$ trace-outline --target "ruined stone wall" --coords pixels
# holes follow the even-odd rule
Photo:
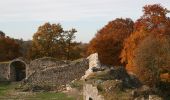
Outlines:
[[[48,57],[43,57],[45,58],[40,58],[32,61],[30,62],[29,67],[27,70],[27,76],[29,76],[36,71],[38,72],[39,71],[46,69],[46,68],[55,67],[66,65],[68,62],[66,61],[59,61],[54,58]]]
[[[91,100],[89,99],[94,100],[104,100],[104,97],[103,96],[99,94],[97,87],[96,87],[91,84],[85,84],[83,87],[83,92],[84,100]]]
[[[12,60],[9,65],[8,65],[10,70],[8,71],[10,72],[9,75],[10,76],[9,80],[12,81],[16,81],[16,76],[17,72],[16,74],[16,68],[15,67],[19,66],[25,68],[25,73],[26,75],[25,76],[27,77],[27,71],[26,70],[28,70],[29,66],[28,62],[23,58],[18,58],[13,60]],[[21,65],[14,66],[13,64],[17,62],[21,63],[19,64]]]
[[[18,58],[11,61],[7,62],[1,62],[0,65],[0,81],[12,81],[16,79],[13,79],[16,73],[15,72],[15,68],[12,67],[14,66],[11,66],[12,63],[18,61],[24,64],[27,70],[28,66],[28,63],[27,65],[26,61],[21,58]]]
[[[76,79],[80,79],[85,73],[85,72],[88,68],[89,67],[88,62],[88,60],[86,59],[79,59],[81,60],[77,60],[69,63],[70,64],[64,64],[66,63],[59,65],[61,66],[55,66],[43,69],[43,70],[36,71],[31,75],[30,75],[26,81],[31,84],[34,85],[42,86],[43,85],[51,85],[61,87],[59,86],[65,85],[72,81]]]
[[[9,77],[9,65],[8,67],[9,63],[0,63],[0,81],[7,81]]]
[[[82,79],[86,79],[89,75],[93,73],[93,68],[101,68],[101,66],[100,62],[98,58],[98,53],[93,53],[95,54],[92,54],[88,57],[87,58],[89,61],[89,69],[86,71],[84,76],[82,76]]]

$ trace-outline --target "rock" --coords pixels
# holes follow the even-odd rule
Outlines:
[[[66,84],[66,90],[68,91],[72,90],[71,86],[68,84]]]
[[[92,85],[93,84],[85,84],[83,87],[83,93],[84,99],[82,100],[104,100],[104,97],[103,96],[99,94],[97,87]]]
[[[142,96],[138,97],[133,100],[147,100]]]
[[[98,53],[93,53],[95,54],[92,54],[88,57],[87,58],[89,61],[89,68],[94,68],[92,67],[100,68],[101,66],[100,62],[98,58]]]
[[[123,82],[123,86],[126,88],[135,88],[140,86],[141,85],[138,79],[137,81],[137,78],[133,77],[132,76],[128,74],[124,66],[116,66],[115,68],[111,68],[110,71],[110,75],[115,79],[122,80]]]
[[[162,98],[157,95],[149,95],[149,100],[164,100]]]
[[[106,68],[101,68],[93,67],[92,70],[93,72],[104,71],[105,69]]]
[[[86,79],[87,77],[95,71],[95,72],[101,70],[104,70],[102,69],[101,69],[101,65],[99,60],[98,57],[98,53],[93,53],[95,54],[92,54],[88,57],[87,58],[89,61],[89,68],[85,73],[85,74],[82,78],[82,80]]]
[[[109,93],[109,92],[116,91],[121,91],[123,88],[123,84],[121,80],[108,80],[106,81],[105,81],[101,84],[104,90]]]

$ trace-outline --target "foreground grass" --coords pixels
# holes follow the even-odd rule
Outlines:
[[[8,82],[2,82],[4,83],[0,83],[0,97],[3,96],[4,96],[8,93],[10,89],[15,88],[13,86],[15,85],[10,85],[10,83]]]
[[[70,97],[69,98],[66,94],[62,93],[54,93],[44,92],[42,93],[38,93],[34,96],[36,97],[32,97],[32,100],[76,100],[74,98]]]
[[[15,89],[18,85],[18,83],[0,83],[0,100],[75,100],[74,98],[70,97],[69,98],[66,94],[62,93],[46,92],[39,92],[35,93],[29,92],[20,92]]]

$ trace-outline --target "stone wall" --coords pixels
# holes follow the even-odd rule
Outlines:
[[[30,62],[30,64],[22,59],[18,58],[19,59],[15,59],[7,63],[0,63],[0,81],[8,80],[9,81],[14,81],[16,80],[12,78],[15,78],[15,68],[13,68],[12,63],[20,61],[18,62],[25,64],[26,70],[26,80],[27,78],[28,82],[32,82],[35,84],[49,84],[58,83],[55,85],[60,84],[67,83],[75,79],[79,79],[80,78],[84,75],[86,70],[87,70],[89,66],[88,65],[88,60],[86,59],[82,59],[74,61],[59,61],[54,58],[46,57],[43,58],[37,59]],[[62,81],[59,81],[60,80]]]
[[[28,69],[27,70],[27,76],[29,76],[36,71],[37,71],[37,72],[45,69],[48,68],[54,67],[63,66],[69,63],[67,62],[69,61],[58,61],[57,59],[49,57],[45,57],[41,58],[31,61]]]
[[[16,61],[23,63],[25,66],[27,71],[28,66],[27,62],[21,58],[18,58],[11,61],[7,62],[1,62],[0,65],[0,81],[11,81],[15,80],[13,79],[16,73],[15,72],[15,68],[12,66],[10,65],[14,62],[18,62]]]
[[[99,60],[98,55],[98,53],[93,53],[95,54],[92,54],[88,57],[87,58],[89,61],[89,66],[88,71],[87,69],[84,76],[82,76],[82,80],[86,79],[89,75],[93,73],[93,69],[101,69],[102,67]]]
[[[96,87],[91,84],[85,84],[83,87],[83,93],[84,99],[82,100],[104,100],[104,97],[103,96],[99,94],[97,87]]]
[[[56,89],[62,86],[67,84],[72,81],[76,79],[80,79],[85,73],[85,72],[88,68],[89,67],[88,62],[88,60],[86,59],[78,59],[80,60],[73,61],[67,64],[62,62],[59,63],[64,63],[60,65],[56,65],[54,64],[58,64],[58,62],[53,62],[54,65],[52,67],[45,68],[41,70],[36,71],[31,75],[27,78],[26,82],[27,84],[31,84],[35,86],[43,86],[47,85],[56,86]]]
[[[10,73],[10,76],[9,74],[10,78],[10,81],[16,81],[16,73],[17,75],[16,70],[17,68],[15,67],[20,67],[24,68],[25,74],[24,76],[27,77],[27,71],[25,70],[28,70],[29,66],[28,62],[22,58],[18,58],[13,60],[9,63],[9,67],[10,71],[9,69]],[[19,63],[19,65],[17,64],[16,66],[15,63]]]
[[[0,63],[0,81],[7,81],[9,78],[9,66],[8,68],[9,63]]]

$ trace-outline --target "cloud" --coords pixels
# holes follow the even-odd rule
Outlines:
[[[142,7],[147,4],[152,4],[159,3],[169,9],[170,9],[170,0],[1,0],[0,13],[0,29],[4,31],[13,37],[18,38],[31,39],[32,36],[34,32],[36,32],[37,27],[45,22],[51,22],[55,23],[59,22],[64,26],[67,28],[74,27],[79,30],[78,31],[77,38],[78,40],[87,42],[93,37],[97,30],[98,30],[104,26],[109,21],[113,20],[113,19],[122,17],[124,18],[128,17],[133,19],[134,21],[142,15]]]
[[[94,19],[94,20],[98,18],[102,19],[124,16],[126,17],[130,15],[134,15],[135,16],[141,12],[142,5],[143,6],[148,3],[153,3],[160,2],[166,4],[170,4],[170,2],[166,1],[162,2],[159,0],[151,0],[147,1],[147,0],[145,2],[142,0],[3,0],[2,2],[1,0],[0,13],[1,13],[0,17],[0,21],[22,21],[26,20],[37,21],[48,21],[46,20],[52,21],[56,20],[61,21],[73,21],[90,19],[90,18]]]
[[[0,12],[1,14],[0,19],[1,21],[6,20],[16,20],[14,21],[23,20],[64,20],[68,21],[73,20],[79,20],[89,18],[99,17],[103,17],[107,16],[111,13],[111,9],[109,9],[108,5],[103,5],[107,2],[112,2],[112,0],[99,1],[97,0],[4,0],[6,1],[1,1]]]

